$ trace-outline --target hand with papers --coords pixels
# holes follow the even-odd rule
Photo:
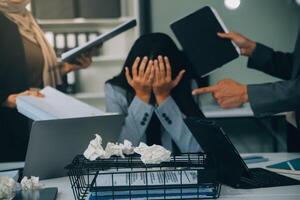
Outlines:
[[[13,94],[9,95],[7,99],[4,103],[4,106],[10,108],[14,108],[16,107],[16,103],[17,97],[26,96],[43,97],[45,96],[38,90],[27,90],[21,93],[15,94]]]
[[[36,121],[39,120],[47,120],[58,119],[73,118],[93,116],[100,116],[105,114],[104,112],[80,101],[57,90],[51,87],[47,87],[40,91],[44,96],[44,98],[38,98],[34,96],[19,96],[17,99],[17,108],[19,112],[31,119]]]

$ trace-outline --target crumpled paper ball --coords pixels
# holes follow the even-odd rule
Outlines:
[[[125,157],[123,153],[122,147],[118,144],[113,143],[109,142],[108,142],[105,149],[106,154],[107,158],[107,159],[111,157],[112,156],[119,156],[123,158],[125,158]]]
[[[102,138],[99,134],[95,134],[96,139],[91,140],[88,147],[85,151],[83,155],[84,155],[87,160],[88,158],[91,162],[92,161],[96,160],[97,158],[104,159],[108,159],[112,156],[119,156],[123,158],[125,158],[124,154],[126,155],[130,155],[134,153],[134,147],[133,147],[131,142],[127,140],[124,140],[124,144],[120,144],[116,143],[108,142],[104,151],[102,144]]]
[[[171,156],[171,152],[167,150],[163,147],[159,145],[155,145],[149,146],[144,143],[140,143],[139,147],[137,147],[133,150],[137,153],[141,155],[141,161],[145,164],[159,164],[166,161],[170,161]]]
[[[15,197],[16,193],[16,188],[17,184],[16,184],[15,180],[9,177],[3,177],[5,176],[1,177],[0,178],[0,199],[13,199]]]
[[[122,148],[122,150],[123,154],[127,155],[131,155],[135,153],[134,151],[135,147],[131,144],[133,143],[125,139],[123,145],[122,143],[118,145]]]
[[[110,142],[107,143],[105,150],[103,148],[102,143],[102,139],[100,135],[96,134],[96,138],[90,141],[88,148],[85,151],[83,155],[84,155],[86,159],[88,159],[92,161],[96,160],[97,158],[104,159],[108,159],[112,156],[118,156],[124,158],[125,158],[124,154],[126,155],[130,155],[135,153],[135,152],[141,155],[141,161],[146,164],[160,164],[161,162],[168,161],[170,160],[171,152],[167,150],[163,147],[159,145],[155,145],[149,146],[144,143],[140,143],[139,147],[134,147],[130,141],[126,140],[125,139],[123,144],[114,143]]]
[[[95,133],[96,138],[94,140],[90,141],[88,148],[85,151],[83,155],[88,159],[92,161],[93,161],[100,157],[101,158],[107,158],[107,155],[105,151],[102,146],[102,139],[100,135],[96,134]]]
[[[34,190],[40,189],[41,187],[40,183],[39,182],[39,177],[30,176],[32,177],[28,178],[26,175],[21,181],[21,187],[23,191]]]

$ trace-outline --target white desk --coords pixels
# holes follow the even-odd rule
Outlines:
[[[222,186],[221,195],[219,199],[241,200],[300,200],[300,185],[296,186],[290,186],[280,187],[266,188],[246,190],[244,189],[234,189],[230,187],[226,186]],[[47,187],[59,187],[58,200],[72,200],[74,199],[70,184],[68,177],[61,178],[41,181]],[[300,154],[276,153],[263,153],[254,155],[262,155],[270,159],[270,161],[261,163],[247,165],[251,168],[256,167],[263,167],[271,164],[298,157],[300,157]],[[292,176],[292,177],[300,180],[300,176]],[[250,154],[242,154],[245,155],[252,155]]]
[[[226,118],[245,117],[254,117],[254,114],[249,103],[247,103],[242,106],[243,107],[238,108],[228,109],[222,109],[219,105],[215,104],[211,104],[203,105],[202,104],[201,109],[206,117],[209,118]]]

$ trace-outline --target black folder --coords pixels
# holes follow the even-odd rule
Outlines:
[[[178,20],[170,25],[172,30],[189,58],[198,77],[204,77],[225,64],[231,61],[239,56],[239,49],[234,43],[229,40],[223,39],[218,37],[217,34],[219,32],[227,32],[226,27],[217,13],[212,7],[206,6]]]
[[[116,27],[110,31],[102,34],[96,38],[90,41],[83,45],[70,50],[62,54],[61,59],[62,61],[72,63],[76,63],[76,58],[77,58],[82,54],[84,54],[91,50],[93,48],[99,47],[100,46],[105,42],[126,31],[136,26],[138,24],[137,23],[136,19],[132,19]]]

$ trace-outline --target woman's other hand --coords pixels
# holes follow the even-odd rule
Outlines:
[[[3,104],[3,106],[10,108],[15,108],[16,106],[16,101],[17,97],[22,96],[30,96],[41,97],[41,98],[45,96],[38,90],[27,90],[21,93],[15,94],[13,94],[9,95],[7,99]]]
[[[133,88],[135,92],[137,97],[146,103],[150,103],[149,102],[151,95],[152,89],[152,85],[154,78],[154,74],[153,61],[148,59],[149,58],[145,57],[141,60],[141,58],[137,57],[132,67],[132,77],[130,74],[128,67],[125,68],[125,74],[129,85]]]
[[[64,63],[63,62],[63,66],[62,69],[64,74],[74,71],[80,70],[81,69],[85,69],[89,67],[92,63],[92,54],[90,53],[86,55],[82,55],[78,58],[76,60],[78,64]]]
[[[159,59],[154,61],[155,76],[153,86],[153,91],[155,95],[158,106],[159,105],[163,102],[169,97],[172,90],[172,89],[176,87],[183,77],[185,70],[181,70],[177,76],[173,81],[172,79],[172,75],[171,66],[168,57],[164,57],[160,56],[157,58]]]

